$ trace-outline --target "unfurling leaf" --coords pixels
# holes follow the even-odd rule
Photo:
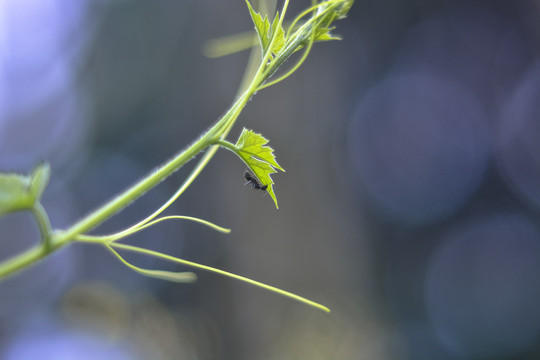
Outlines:
[[[275,54],[281,50],[285,43],[285,34],[283,28],[277,24],[279,24],[279,14],[277,12],[271,25],[269,21],[268,16],[262,17],[262,15],[254,10],[248,0],[246,0],[247,5],[257,33],[259,38],[263,56],[267,52],[272,41],[272,38],[275,37],[275,39],[271,50],[272,54]]]
[[[36,200],[40,199],[45,189],[48,184],[50,177],[50,165],[47,163],[41,163],[32,171],[31,178],[31,190],[33,195]]]
[[[50,172],[50,168],[48,164],[44,163],[39,165],[35,168],[30,177],[15,173],[0,173],[0,215],[22,210],[28,210],[33,208],[35,203],[40,200],[42,194],[48,183]]]
[[[236,148],[236,153],[246,164],[258,180],[262,186],[267,186],[267,190],[274,202],[277,209],[278,206],[277,200],[273,188],[274,183],[270,175],[277,172],[277,170],[285,171],[277,162],[272,148],[265,145],[270,141],[259,134],[245,128],[244,128],[235,146]]]

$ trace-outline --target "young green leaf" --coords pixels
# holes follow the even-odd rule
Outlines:
[[[341,37],[331,34],[331,32],[336,27],[323,27],[316,29],[315,37],[314,41],[317,42],[328,41],[337,40],[341,40]]]
[[[278,26],[279,24],[279,12],[277,12],[274,18],[272,25],[271,32],[276,34],[274,34],[275,39],[272,48],[272,54],[276,54],[282,49],[286,42],[284,29],[280,26]],[[271,36],[270,39],[271,41]]]
[[[34,204],[34,199],[30,191],[30,178],[19,174],[11,173],[0,173],[0,215],[9,213],[20,210],[31,209]]]
[[[247,5],[259,39],[263,56],[268,50],[274,36],[277,37],[276,38],[272,46],[271,53],[276,54],[282,48],[285,43],[285,34],[283,29],[280,25],[278,28],[279,20],[279,11],[275,16],[271,26],[267,15],[263,18],[261,14],[256,12],[251,5],[248,0],[246,0]]]
[[[319,27],[321,28],[316,28],[314,34],[313,39],[307,38],[295,48],[295,51],[299,51],[309,45],[310,41],[313,40],[313,43],[320,42],[332,41],[337,40],[341,40],[341,37],[333,34],[331,32],[336,27]]]
[[[252,131],[244,128],[235,146],[235,152],[246,164],[258,179],[262,185],[266,185],[268,186],[267,190],[274,202],[277,209],[278,207],[277,200],[273,188],[274,183],[270,175],[277,172],[277,170],[285,171],[277,162],[272,148],[265,145],[270,141],[259,134],[255,133]]]

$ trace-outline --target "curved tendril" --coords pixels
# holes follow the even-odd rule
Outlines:
[[[191,267],[215,273],[242,281],[250,284],[270,291],[322,310],[326,312],[330,312],[330,309],[320,304],[303,297],[281,289],[232,273],[212,267],[175,257],[163,253],[139,247],[120,243],[112,243],[107,246],[128,251],[139,253],[174,262]]]
[[[208,221],[198,218],[189,216],[175,215],[165,216],[154,220],[143,225],[142,226],[118,233],[107,235],[96,236],[90,235],[78,235],[77,238],[78,241],[89,242],[107,243],[116,241],[121,239],[152,226],[160,222],[167,220],[177,219],[193,221],[202,224],[215,230],[219,232],[226,233],[230,233],[230,229],[222,227]]]
[[[312,31],[309,42],[308,43],[302,56],[292,68],[284,74],[278,78],[269,82],[263,84],[257,88],[257,91],[261,90],[268,87],[276,84],[284,80],[290,76],[303,64],[310,52],[312,48],[313,44],[315,40],[315,31]]]
[[[304,30],[309,26],[312,26],[310,37],[310,39],[302,56],[292,68],[283,75],[276,79],[263,84],[258,87],[257,90],[258,91],[281,82],[290,76],[303,64],[310,52],[315,40],[316,30],[318,26],[313,24],[318,20],[339,6],[342,0],[332,0],[314,5],[303,12],[293,21],[287,33],[287,37],[289,37],[291,30],[295,27],[299,20],[308,14],[316,10],[320,10],[322,6],[328,6],[325,10],[313,15],[312,18],[305,22],[289,39],[299,37]]]
[[[125,237],[135,232],[158,216],[164,211],[175,201],[179,198],[182,194],[202,171],[206,165],[214,155],[219,148],[219,146],[213,146],[208,150],[195,167],[179,189],[159,208],[153,213],[144,219],[133,225],[125,229],[115,233],[106,235],[95,236],[79,234],[76,239],[80,241],[96,242],[100,242],[104,239],[112,239],[110,238],[119,239]]]
[[[302,56],[295,65],[289,71],[278,78],[269,82],[263,84],[259,87],[258,87],[257,91],[264,89],[268,87],[276,84],[284,80],[293,74],[302,64],[306,59],[310,52],[313,44],[315,36],[315,32],[313,32],[310,38],[310,40]]]
[[[123,258],[116,250],[112,248],[109,244],[106,243],[103,245],[125,265],[135,271],[143,275],[168,281],[179,282],[185,283],[188,282],[195,282],[197,278],[196,274],[192,272],[176,272],[159,270],[147,269],[142,268],[132,264]]]
[[[286,34],[286,38],[289,38],[290,35],[296,25],[302,18],[306,16],[310,13],[316,10],[321,7],[330,4],[328,3],[336,2],[331,0],[332,1],[328,1],[316,4],[308,8],[301,13],[294,19],[290,25]]]

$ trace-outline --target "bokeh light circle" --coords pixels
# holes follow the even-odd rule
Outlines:
[[[540,92],[540,62],[528,71],[514,93],[503,106],[501,112],[501,119],[498,127],[497,158],[500,170],[512,190],[524,200],[535,207],[540,208],[540,106],[539,100]]]
[[[425,300],[427,312],[432,325],[443,344],[453,351],[464,356],[476,356],[484,358],[495,356],[508,356],[525,350],[540,336],[540,310],[537,305],[540,294],[540,231],[532,221],[524,217],[516,215],[497,215],[478,221],[471,221],[445,235],[432,257],[427,270],[425,286]]]
[[[482,107],[467,88],[439,74],[425,70],[418,70],[405,73],[394,73],[372,89],[359,103],[349,129],[349,154],[364,191],[376,209],[391,219],[408,224],[421,224],[439,219],[459,208],[476,189],[483,177],[490,149],[485,117]]]
[[[76,77],[79,57],[88,36],[87,29],[87,1],[47,0],[5,0],[0,3],[0,167],[9,169],[28,170],[39,160],[46,159],[57,164],[70,156],[74,150],[82,146],[88,131],[86,108],[81,100]]]

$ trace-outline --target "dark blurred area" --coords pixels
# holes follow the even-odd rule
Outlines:
[[[348,18],[335,24],[344,41],[317,44],[302,69],[284,82],[258,93],[245,109],[229,139],[235,141],[243,126],[266,135],[286,172],[273,176],[280,209],[276,210],[270,198],[243,186],[244,165],[229,152],[221,150],[187,192],[167,212],[200,217],[232,229],[228,236],[189,222],[166,222],[132,236],[126,241],[259,280],[323,303],[333,310],[328,314],[234,280],[201,271],[195,284],[177,284],[146,278],[126,268],[101,247],[82,244],[68,246],[37,265],[0,283],[0,358],[8,360],[43,359],[250,359],[272,360],[321,359],[410,360],[540,359],[540,142],[540,1],[357,0]],[[207,41],[253,28],[244,1],[102,0],[1,0],[0,5],[0,169],[27,173],[42,159],[50,162],[54,171],[43,201],[55,228],[65,228],[148,173],[197,138],[232,104],[247,62],[247,52],[216,59],[206,58],[201,50]],[[150,214],[173,194],[196,162],[190,164],[94,231],[100,233],[119,231]],[[0,259],[6,259],[37,242],[40,233],[28,214],[20,213],[0,218]],[[181,271],[185,269],[144,257],[130,257],[139,267]],[[308,0],[291,2],[290,16],[311,4]]]

